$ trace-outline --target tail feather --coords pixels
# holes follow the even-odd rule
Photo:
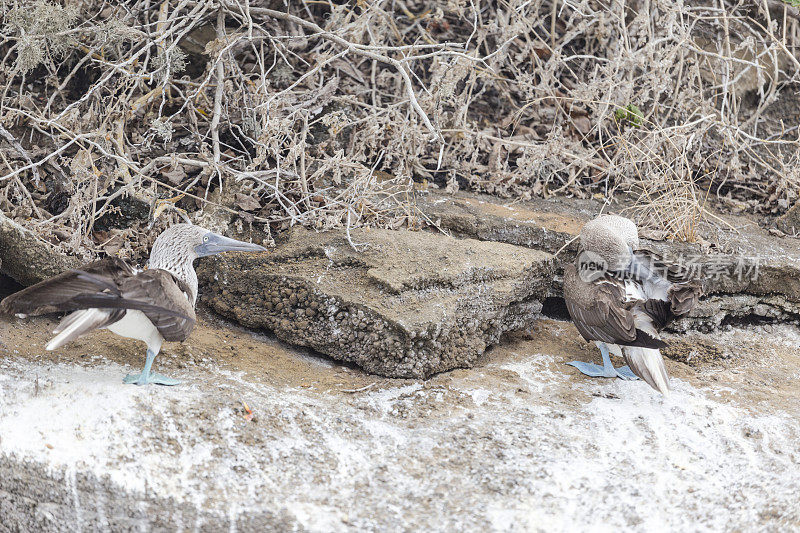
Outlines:
[[[669,378],[661,355],[659,350],[647,348],[627,346],[623,348],[623,355],[626,362],[633,372],[656,390],[665,395],[669,394]]]
[[[68,314],[62,318],[62,319],[53,331],[54,334],[59,334],[69,327],[77,321],[84,318],[84,310],[79,310]]]
[[[105,325],[112,321],[116,321],[112,317],[113,312],[94,308],[76,311],[64,317],[54,331],[56,335],[46,346],[46,350],[51,351],[59,348],[87,332]]]

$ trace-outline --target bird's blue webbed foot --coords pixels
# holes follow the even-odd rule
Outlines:
[[[570,361],[565,364],[573,366],[576,368],[582,373],[591,377],[616,377],[614,376],[606,376],[606,372],[602,366],[596,364],[578,361]]]
[[[147,376],[143,376],[144,372],[139,374],[127,374],[123,380],[124,383],[129,384],[141,385],[154,384],[168,386],[180,385],[181,381],[156,373],[151,373]]]
[[[595,377],[618,378],[626,380],[634,380],[639,378],[626,366],[616,369],[612,366],[608,367],[590,363],[578,361],[572,361],[565,364],[573,366],[579,370],[582,373],[591,377]]]
[[[157,373],[151,373],[151,367],[157,352],[149,349],[148,348],[145,366],[142,372],[138,374],[129,374],[123,379],[123,383],[140,385],[155,384],[167,386],[172,386],[180,384],[180,381]]]
[[[619,368],[614,368],[610,359],[608,347],[604,344],[599,344],[600,349],[603,357],[603,366],[579,361],[572,361],[565,364],[573,366],[586,375],[593,377],[619,378],[625,380],[634,380],[639,379],[630,369],[627,365]]]
[[[633,380],[640,379],[631,371],[630,367],[626,365],[615,369],[618,374],[619,372],[621,379]]]

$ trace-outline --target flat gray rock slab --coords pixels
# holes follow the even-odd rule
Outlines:
[[[467,239],[455,239],[438,233],[379,230],[352,230],[349,237],[359,250],[353,249],[344,231],[317,233],[297,229],[285,244],[268,254],[231,254],[198,264],[203,298],[214,310],[248,327],[274,331],[278,338],[297,345],[310,347],[335,359],[352,362],[370,372],[389,377],[427,377],[435,373],[461,367],[468,367],[506,332],[529,327],[535,319],[555,275],[550,253],[511,245]]]
[[[419,200],[418,207],[438,226],[456,236],[508,243],[555,253],[577,235],[585,222],[592,219],[599,208],[594,202],[570,199],[534,200],[525,202],[507,201],[486,195],[463,193],[448,195],[432,193]]]

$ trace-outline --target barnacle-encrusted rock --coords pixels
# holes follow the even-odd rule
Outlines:
[[[301,229],[294,231],[288,241],[270,254],[231,254],[198,264],[203,297],[216,311],[249,327],[272,330],[281,340],[315,349],[336,359],[355,363],[370,372],[391,377],[422,377],[458,367],[468,367],[505,332],[526,327],[536,317],[553,275],[551,256],[545,252],[504,244],[465,239],[459,240],[435,233],[380,230],[352,230],[351,239],[360,246],[358,252],[351,247],[344,231],[313,233]]]

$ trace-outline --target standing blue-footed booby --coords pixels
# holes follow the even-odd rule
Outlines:
[[[179,381],[151,372],[151,366],[164,341],[184,341],[192,331],[196,320],[195,309],[198,287],[198,280],[192,263],[196,258],[232,251],[267,251],[264,247],[231,239],[190,224],[177,224],[161,233],[152,248],[147,270],[137,271],[119,258],[106,258],[88,264],[79,269],[68,271],[15,293],[0,302],[0,312],[22,315],[36,315],[58,312],[68,312],[54,331],[56,335],[46,346],[46,350],[54,350],[92,330],[104,328],[118,335],[143,341],[147,344],[146,364],[140,374],[126,376],[123,382],[141,385],[149,384],[176,385]]]
[[[584,225],[580,235],[580,245],[576,264],[565,266],[564,283],[564,296],[567,308],[577,329],[587,341],[594,341],[600,350],[603,358],[603,366],[577,361],[567,362],[588,376],[634,379],[638,376],[663,395],[669,392],[669,378],[659,349],[667,345],[659,337],[659,333],[673,318],[687,313],[696,305],[701,292],[700,284],[687,278],[677,265],[669,265],[653,253],[639,248],[638,229],[630,219],[613,215],[602,215]],[[614,369],[609,356],[609,352],[624,358],[628,366]]]

